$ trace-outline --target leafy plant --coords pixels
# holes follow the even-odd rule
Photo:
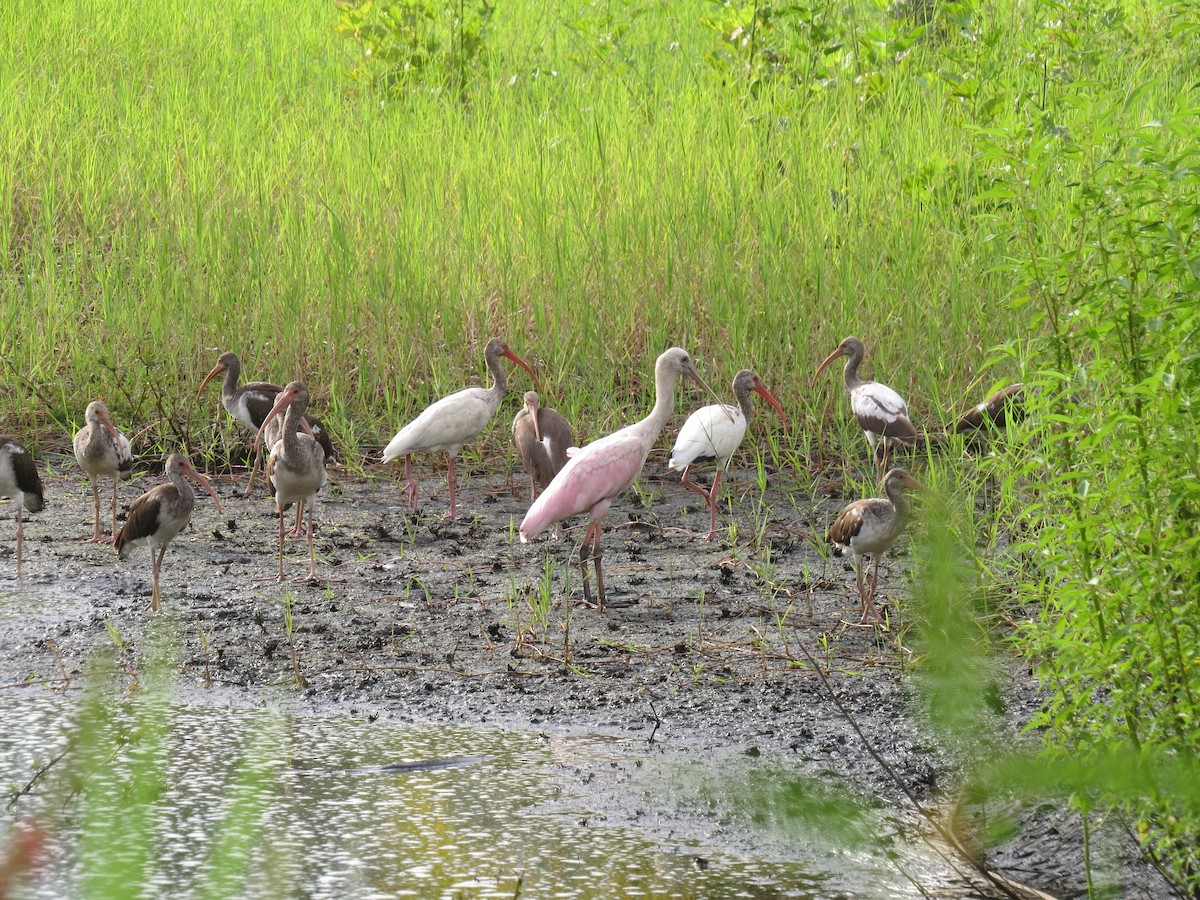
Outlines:
[[[398,93],[420,85],[434,89],[451,88],[465,99],[470,79],[484,60],[486,31],[496,7],[485,0],[470,8],[465,0],[449,5],[426,0],[337,0],[338,20],[334,30],[358,46],[358,58],[348,74],[357,81]]]

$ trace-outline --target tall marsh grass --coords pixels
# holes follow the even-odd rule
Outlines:
[[[547,15],[540,4],[513,4],[497,13],[487,33],[491,54],[467,100],[433,88],[394,94],[348,78],[354,45],[335,34],[332,7],[292,2],[212,4],[79,0],[50,8],[20,0],[0,10],[0,31],[11,51],[0,64],[0,245],[6,426],[51,442],[69,430],[90,398],[101,395],[123,421],[145,423],[149,446],[178,440],[160,420],[184,415],[195,384],[224,348],[240,352],[251,378],[306,378],[350,452],[382,442],[410,415],[481,368],[481,343],[497,332],[535,362],[553,400],[593,436],[645,406],[654,356],[671,343],[689,346],[715,384],[750,364],[781,392],[803,432],[818,427],[839,384],[807,387],[813,365],[849,331],[867,337],[877,371],[908,396],[924,422],[941,422],[980,385],[988,348],[1012,336],[1003,280],[993,273],[1004,249],[977,228],[969,204],[971,156],[958,101],[939,86],[900,79],[869,101],[849,81],[814,98],[774,85],[749,95],[736,68],[709,61],[720,40],[703,22],[706,4],[617,6],[610,22],[582,3]]]

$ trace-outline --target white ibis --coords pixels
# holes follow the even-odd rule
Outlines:
[[[184,476],[192,478],[212,496],[220,513],[220,501],[208,480],[195,469],[186,456],[176,453],[168,458],[165,469],[169,482],[156,487],[138,497],[131,506],[125,523],[113,544],[120,560],[126,559],[138,545],[145,544],[150,548],[153,577],[151,611],[161,611],[159,580],[163,557],[171,541],[189,523],[195,503],[195,493]]]
[[[10,437],[0,436],[0,496],[12,500],[16,513],[16,577],[21,578],[23,534],[23,514],[26,510],[32,513],[42,511],[44,504],[44,489],[32,458],[26,449]]]
[[[568,448],[575,446],[575,438],[569,422],[554,409],[540,406],[538,394],[533,390],[524,393],[524,405],[514,418],[512,425],[513,438],[524,467],[531,479],[531,501],[546,487],[557,473],[566,464]]]
[[[238,387],[241,370],[240,358],[234,352],[225,352],[220,356],[216,365],[203,380],[197,394],[197,402],[208,383],[219,374],[224,374],[221,390],[221,402],[229,414],[253,435],[257,436],[259,430],[283,388],[276,384],[264,382],[251,382]],[[304,420],[308,426],[308,433],[313,434],[321,445],[327,459],[334,458],[334,450],[327,431],[319,420],[305,415]],[[257,454],[252,464],[250,479],[242,496],[249,496],[252,491],[260,460]]]
[[[680,375],[693,379],[719,402],[715,394],[701,378],[688,353],[680,348],[671,348],[658,357],[655,367],[655,404],[647,418],[586,445],[572,454],[565,465],[532,505],[520,525],[520,540],[527,542],[550,526],[578,514],[588,513],[589,520],[579,555],[582,570],[585,601],[591,603],[587,560],[590,554],[594,562],[598,592],[597,608],[602,610],[605,596],[601,565],[602,553],[601,542],[602,520],[612,503],[638,476],[648,455],[672,411],[674,391]]]
[[[853,413],[859,425],[865,431],[878,477],[887,466],[892,441],[915,447],[919,434],[908,416],[907,405],[897,392],[888,386],[874,381],[863,381],[857,373],[865,355],[865,346],[859,338],[851,336],[844,339],[834,351],[821,363],[814,376],[814,385],[821,372],[834,360],[843,356],[847,357],[844,372],[845,386],[850,395]],[[880,451],[883,459],[877,453],[877,441],[881,442]]]
[[[387,463],[404,456],[406,482],[404,493],[410,496],[413,512],[418,508],[418,487],[411,473],[411,455],[415,453],[446,451],[449,457],[448,478],[451,509],[445,518],[456,519],[455,467],[457,454],[463,446],[481,434],[499,406],[507,390],[507,378],[499,360],[504,357],[518,364],[537,379],[529,365],[510,349],[502,339],[494,336],[485,347],[485,361],[494,381],[490,388],[469,387],[436,401],[397,433],[385,448],[382,461]]]
[[[294,503],[297,508],[296,518],[297,529],[307,510],[307,531],[310,559],[309,581],[317,580],[313,528],[313,511],[317,493],[327,480],[324,450],[315,437],[303,431],[301,422],[308,403],[309,394],[303,382],[294,380],[282,390],[259,432],[256,448],[281,412],[285,409],[282,432],[271,448],[267,466],[267,475],[275,491],[276,508],[279,518],[279,560],[278,581],[284,581],[283,559],[284,545],[284,511]]]
[[[710,512],[710,529],[705,539],[712,540],[716,534],[716,496],[722,473],[728,467],[731,457],[740,445],[752,417],[751,391],[756,393],[774,407],[787,427],[787,417],[776,399],[763,384],[755,372],[745,369],[737,373],[732,386],[738,406],[722,404],[705,406],[691,414],[680,431],[671,454],[669,468],[682,471],[682,485],[704,496]],[[711,488],[707,491],[689,478],[693,467],[715,460],[716,468]]]
[[[130,443],[127,437],[114,426],[104,403],[98,400],[90,402],[85,413],[86,424],[74,436],[73,447],[76,460],[90,479],[94,504],[94,532],[93,537],[80,543],[112,543],[117,537],[116,515],[118,483],[122,480],[129,480],[132,474],[132,456]],[[98,484],[100,476],[112,477],[113,481],[111,504],[112,529],[109,536],[102,536],[100,532],[100,504]]]
[[[1023,418],[1024,385],[1018,382],[998,390],[989,396],[985,400],[961,415],[957,420],[954,427],[954,432],[970,436],[981,432],[1002,431],[1009,421],[1015,422]]]
[[[869,612],[878,622],[882,620],[872,601],[876,591],[881,557],[895,542],[906,526],[910,512],[904,489],[911,488],[927,491],[925,486],[900,467],[887,471],[880,485],[886,498],[869,498],[852,502],[843,509],[828,530],[827,540],[852,555],[858,589],[863,607],[861,622],[865,622]],[[874,570],[869,590],[865,589],[862,562],[866,554],[874,558]]]

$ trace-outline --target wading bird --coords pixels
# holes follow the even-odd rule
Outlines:
[[[852,502],[843,509],[828,530],[826,540],[851,553],[856,574],[856,582],[863,608],[860,624],[866,621],[869,612],[878,623],[883,620],[872,602],[876,591],[881,557],[890,549],[906,526],[910,512],[909,505],[904,493],[905,489],[912,488],[924,491],[929,490],[902,468],[894,468],[887,472],[879,485],[886,498],[869,498]],[[873,556],[874,568],[869,590],[864,586],[863,557],[867,555]]]
[[[44,489],[32,458],[26,449],[10,437],[0,436],[0,496],[12,500],[16,517],[16,554],[15,575],[20,579],[22,572],[23,516],[24,510],[33,513],[41,511],[44,505]]]
[[[73,441],[74,454],[78,463],[90,479],[94,505],[94,537],[79,543],[110,543],[116,539],[117,533],[116,515],[118,483],[131,478],[133,462],[130,443],[126,436],[115,428],[103,401],[92,401],[88,406],[85,413],[86,424],[75,435]],[[101,476],[111,477],[113,481],[111,509],[112,526],[110,535],[102,536],[100,532],[100,504],[98,483]]]
[[[251,382],[239,387],[238,382],[241,372],[241,361],[234,352],[224,352],[219,358],[217,363],[201,383],[197,395],[198,402],[208,383],[218,375],[224,374],[221,390],[221,402],[226,411],[255,437],[283,388],[276,384],[264,382]],[[319,420],[305,415],[303,420],[308,426],[308,433],[312,434],[320,444],[327,459],[334,459],[334,450],[327,431]],[[257,454],[252,463],[250,479],[242,496],[247,497],[252,491],[261,458]]]
[[[878,478],[888,466],[891,443],[896,442],[912,447],[916,445],[918,438],[917,430],[909,419],[907,405],[897,392],[888,386],[874,381],[863,381],[857,373],[865,355],[865,346],[859,338],[851,336],[844,339],[834,351],[820,364],[813,378],[814,385],[823,370],[834,360],[843,356],[847,357],[844,372],[845,385],[850,396],[853,413],[859,426],[865,432]]]
[[[1018,422],[1024,417],[1024,385],[1018,382],[996,391],[980,403],[963,414],[955,421],[954,432],[970,437],[982,433],[1004,430],[1008,422]]]
[[[410,498],[413,512],[418,509],[418,486],[411,473],[411,455],[415,453],[446,451],[449,458],[448,474],[450,509],[445,519],[457,519],[455,479],[456,456],[464,445],[481,434],[496,411],[507,390],[507,378],[499,360],[504,357],[521,366],[536,380],[532,369],[499,338],[494,336],[485,347],[485,361],[494,381],[490,388],[469,387],[440,399],[428,407],[415,419],[400,430],[385,448],[382,460],[385,464],[404,456],[406,482],[404,491]]]
[[[655,404],[647,418],[586,445],[572,454],[565,465],[530,508],[520,526],[520,540],[525,543],[552,525],[578,514],[588,513],[589,520],[579,553],[586,602],[591,603],[587,558],[592,557],[596,573],[598,609],[602,609],[606,598],[601,566],[602,552],[601,541],[602,521],[615,498],[631,485],[640,472],[648,455],[672,411],[675,386],[680,376],[687,376],[703,387],[719,403],[719,399],[702,379],[688,353],[680,348],[670,348],[658,357],[655,367]]]
[[[298,533],[305,511],[307,511],[307,533],[310,558],[308,581],[317,580],[315,557],[313,519],[317,493],[327,480],[324,452],[316,438],[304,432],[301,421],[308,402],[308,391],[303,382],[293,381],[282,390],[259,432],[256,448],[281,412],[286,409],[281,433],[271,448],[267,466],[267,476],[274,488],[277,512],[279,517],[279,558],[278,581],[284,581],[283,559],[284,549],[284,511],[294,503],[297,508],[294,533]]]
[[[125,523],[114,542],[114,547],[120,560],[126,560],[136,546],[144,543],[149,547],[151,555],[153,582],[151,610],[158,613],[161,609],[159,582],[162,560],[171,541],[189,523],[195,503],[195,493],[186,478],[192,478],[212,496],[220,513],[220,501],[208,480],[195,469],[186,456],[176,453],[170,456],[166,464],[165,473],[169,481],[154,488],[138,497],[131,506]]]
[[[519,457],[531,479],[531,502],[545,488],[567,462],[567,450],[575,445],[574,434],[568,421],[554,409],[540,406],[538,394],[533,390],[524,393],[524,405],[514,418],[512,425],[512,433]]]
[[[705,406],[691,414],[680,431],[672,451],[668,467],[682,472],[682,484],[704,497],[710,512],[710,529],[706,536],[707,541],[716,536],[716,496],[722,474],[742,441],[752,416],[751,392],[756,393],[774,407],[787,427],[787,417],[775,397],[769,392],[755,372],[745,369],[736,374],[733,385],[737,406],[722,404]],[[715,460],[716,466],[711,488],[707,491],[689,478],[692,468]]]

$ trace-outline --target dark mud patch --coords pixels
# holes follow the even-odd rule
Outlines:
[[[611,608],[601,612],[579,605],[578,529],[561,540],[519,544],[516,527],[528,506],[528,483],[481,473],[504,471],[498,460],[460,478],[461,522],[441,521],[448,504],[443,472],[422,471],[422,513],[412,516],[389,472],[362,481],[338,473],[316,509],[318,570],[328,580],[310,584],[276,583],[277,520],[266,496],[240,500],[231,481],[217,479],[223,514],[202,494],[190,528],[175,541],[165,559],[162,588],[166,612],[182,633],[182,690],[210,688],[252,702],[265,691],[290,690],[307,707],[402,721],[465,724],[611,736],[619,752],[604,762],[577,766],[580,784],[592,784],[606,818],[668,835],[691,829],[738,848],[738,829],[718,813],[646,808],[627,792],[648,754],[666,755],[683,764],[690,758],[766,759],[782,771],[825,778],[862,803],[879,805],[921,830],[908,793],[933,809],[947,802],[966,759],[989,748],[945,748],[930,728],[906,668],[905,549],[885,560],[880,589],[893,624],[888,632],[855,627],[860,611],[849,562],[827,556],[820,541],[828,522],[848,497],[813,497],[811,486],[776,477],[764,493],[746,472],[722,486],[737,513],[722,512],[722,538],[706,542],[707,514],[702,502],[651,461],[638,492],[629,492],[607,516],[604,564]],[[77,477],[53,476],[47,482],[48,508],[26,523],[26,579],[12,581],[11,520],[0,534],[0,683],[37,682],[79,687],[95,650],[115,646],[136,661],[149,617],[150,563],[145,550],[119,565],[110,547],[74,543],[91,534],[91,492]],[[988,856],[991,864],[1017,880],[1065,897],[1086,894],[1086,879],[1076,818],[1049,804],[1020,813],[1018,834]],[[1027,669],[1013,659],[996,660],[993,743],[1010,743],[1039,700]],[[1118,833],[1108,874],[1125,897],[1162,896],[1165,888]],[[288,538],[284,571],[296,579],[308,572],[305,540]],[[121,488],[121,508],[158,480],[147,476]],[[892,774],[872,757],[842,711],[852,718]],[[827,672],[829,686],[816,674],[803,649]],[[54,471],[71,472],[66,459],[51,461]]]

